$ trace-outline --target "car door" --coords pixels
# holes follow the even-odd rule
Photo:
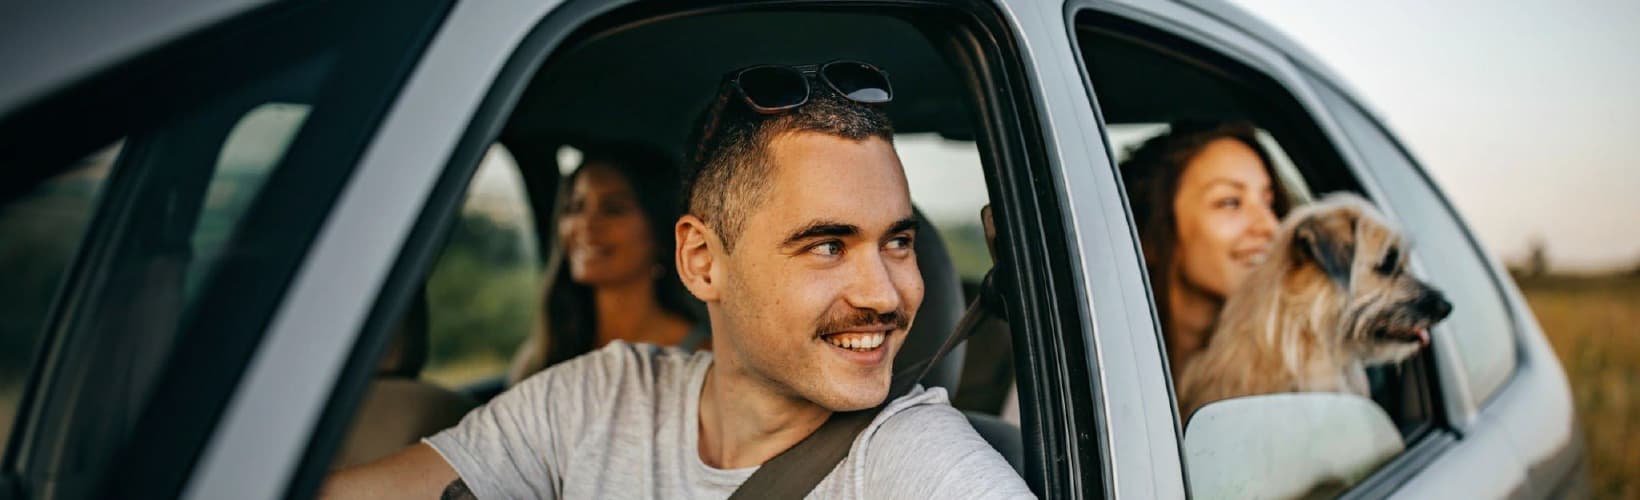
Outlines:
[[[5,86],[0,113],[0,272],[21,279],[7,281],[2,292],[10,305],[0,335],[7,347],[0,374],[0,434],[5,451],[0,477],[0,498],[176,497],[234,392],[272,317],[341,190],[444,4],[428,1],[383,12],[381,4],[180,2],[148,8],[117,2],[78,2],[75,9],[26,8],[6,35],[6,66],[19,71]],[[301,412],[295,403],[276,410]]]
[[[1473,494],[1475,485],[1457,478],[1486,476],[1498,494],[1517,493],[1532,497],[1563,497],[1587,487],[1582,469],[1582,439],[1573,418],[1571,398],[1563,369],[1512,285],[1480,249],[1470,232],[1437,187],[1385,127],[1337,85],[1313,73],[1309,81],[1359,156],[1361,164],[1385,185],[1389,202],[1417,243],[1412,251],[1434,283],[1465,298],[1468,306],[1434,333],[1449,338],[1443,376],[1444,396],[1454,431],[1465,439],[1405,482],[1406,495]],[[1476,454],[1509,453],[1525,470],[1468,469]]]

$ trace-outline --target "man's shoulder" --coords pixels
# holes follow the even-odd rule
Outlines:
[[[615,340],[603,347],[559,364],[539,373],[535,377],[548,379],[569,380],[584,382],[595,380],[620,380],[630,375],[665,376],[682,374],[697,363],[710,361],[709,353],[690,353],[680,349],[641,343],[629,343],[619,340]]]
[[[864,439],[856,442],[854,450],[863,458],[854,465],[855,474],[861,478],[863,490],[882,497],[1005,498],[1031,497],[1029,490],[1011,466],[971,425],[963,413],[950,405],[944,388],[917,390],[890,403],[873,423]]]
[[[872,440],[891,440],[916,439],[920,436],[939,436],[953,434],[974,433],[963,414],[951,405],[946,390],[940,387],[926,388],[919,386],[909,393],[889,403],[873,422]]]

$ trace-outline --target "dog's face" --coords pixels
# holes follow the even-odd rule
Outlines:
[[[1429,328],[1446,317],[1453,308],[1441,292],[1412,276],[1407,268],[1407,252],[1401,235],[1388,225],[1372,206],[1358,197],[1334,196],[1320,203],[1318,210],[1302,212],[1294,227],[1290,251],[1294,255],[1292,272],[1321,272],[1329,283],[1344,292],[1319,294],[1341,304],[1335,325],[1342,337],[1342,347],[1369,365],[1399,362],[1429,343]]]

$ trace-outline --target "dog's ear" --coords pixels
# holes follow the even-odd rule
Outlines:
[[[1355,252],[1354,231],[1354,220],[1349,221],[1348,228],[1327,227],[1327,218],[1319,217],[1304,220],[1295,227],[1292,252],[1300,259],[1314,262],[1327,276],[1341,287],[1348,289],[1350,284],[1351,269]]]

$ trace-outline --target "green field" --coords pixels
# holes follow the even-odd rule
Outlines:
[[[1579,418],[1587,439],[1592,491],[1595,498],[1640,499],[1640,272],[1621,276],[1524,278],[1517,281],[1566,369],[1574,394]]]

